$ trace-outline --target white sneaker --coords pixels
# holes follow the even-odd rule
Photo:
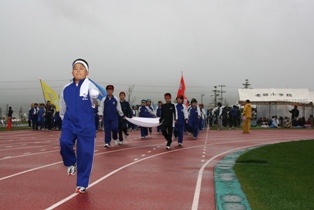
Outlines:
[[[182,146],[182,143],[179,143],[178,146]]]
[[[75,165],[69,166],[67,170],[67,175],[71,176],[76,174],[76,163]]]
[[[110,146],[107,142],[104,146],[105,148],[109,148]]]
[[[123,141],[119,141],[119,145],[122,145],[123,143]]]
[[[118,140],[114,140],[114,144],[117,145],[118,145]]]
[[[81,187],[79,186],[77,187],[75,192],[78,193],[82,193],[82,194],[86,192],[86,188],[85,187]]]
[[[166,146],[166,149],[169,150],[170,148],[170,146]]]

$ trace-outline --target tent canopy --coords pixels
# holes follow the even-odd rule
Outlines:
[[[313,92],[312,97],[309,90],[307,89],[238,89],[239,95],[239,103],[243,103],[248,99],[254,104],[262,104],[267,105],[265,104],[287,105],[303,105],[312,106],[313,104],[314,91],[311,92]]]

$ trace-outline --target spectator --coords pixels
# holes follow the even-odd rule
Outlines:
[[[12,118],[13,112],[12,107],[9,107],[8,114],[8,118]]]
[[[305,127],[308,128],[312,128],[313,126],[313,122],[310,116],[306,122]]]
[[[289,117],[285,117],[283,120],[283,127],[286,128],[290,128],[291,126],[290,118]]]
[[[303,117],[299,118],[298,122],[300,127],[304,128],[306,123],[305,118],[306,117]]]
[[[298,111],[297,106],[295,106],[294,109],[290,110],[289,112],[290,112],[292,116],[291,115],[291,119],[294,119],[299,117],[299,109]]]
[[[292,125],[295,129],[296,128],[299,126],[298,119],[297,118],[293,118],[292,121]]]
[[[273,116],[272,118],[272,122],[270,126],[270,128],[279,128],[280,127],[279,124],[279,119],[278,121],[277,116]]]

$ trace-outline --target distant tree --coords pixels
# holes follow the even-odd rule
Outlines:
[[[247,80],[246,78],[245,83],[241,84],[244,86],[243,89],[251,89],[250,85],[251,86],[251,84],[250,84],[248,78]]]
[[[133,91],[133,89],[135,85],[133,84],[131,87],[130,85],[127,91],[126,90],[127,98],[127,99],[131,105],[133,105],[136,99],[136,97],[131,98]]]

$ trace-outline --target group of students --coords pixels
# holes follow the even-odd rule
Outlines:
[[[62,120],[62,131],[60,137],[60,153],[64,164],[67,168],[67,175],[71,176],[77,174],[76,193],[85,193],[88,186],[93,161],[96,135],[95,117],[95,113],[97,101],[100,91],[87,77],[89,74],[89,65],[84,59],[76,59],[72,64],[72,72],[73,80],[63,88],[60,97],[60,116]],[[192,132],[195,140],[199,131],[201,116],[201,112],[196,99],[192,99],[188,109],[183,103],[184,99],[182,95],[176,98],[177,104],[172,103],[171,94],[167,92],[164,96],[165,103],[159,106],[156,111],[156,115],[147,105],[147,101],[143,99],[142,105],[139,109],[139,117],[145,117],[158,116],[160,124],[159,128],[167,142],[166,149],[170,149],[173,133],[173,129],[175,130],[174,134],[178,139],[180,147],[183,142],[183,133],[187,124],[190,132]],[[97,113],[104,123],[105,137],[105,148],[109,148],[112,137],[116,144],[123,144],[123,138],[122,131],[128,137],[126,117],[132,117],[134,112],[131,108],[129,103],[124,100],[125,96],[124,92],[119,93],[119,99],[113,95],[114,89],[113,85],[106,86],[107,96],[102,99],[99,105]],[[244,108],[244,115],[248,120],[244,119],[246,126],[250,124],[251,109],[249,101]],[[142,137],[148,136],[148,131],[141,127],[141,133]],[[120,131],[118,143],[118,130]],[[76,151],[73,149],[76,143]],[[249,132],[248,128],[245,132]]]
[[[32,103],[28,115],[28,124],[30,128],[31,126],[33,130],[42,130],[51,131],[54,126],[57,129],[61,129],[62,122],[58,112],[56,112],[56,107],[49,101],[47,101],[46,105],[43,103],[38,104],[36,103]]]

